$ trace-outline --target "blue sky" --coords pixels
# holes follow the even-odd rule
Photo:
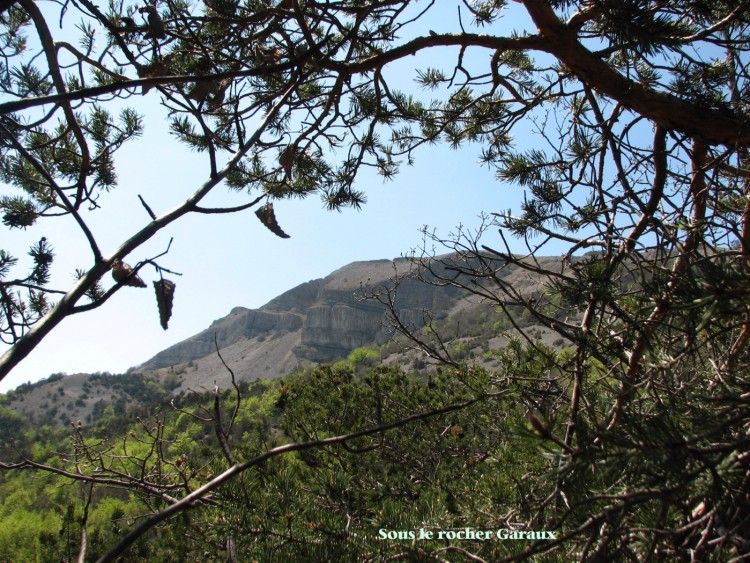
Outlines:
[[[353,261],[398,257],[421,244],[420,228],[425,224],[446,236],[458,225],[477,227],[479,213],[516,209],[523,196],[518,189],[496,182],[493,171],[478,164],[479,146],[469,145],[456,152],[443,145],[419,150],[414,167],[403,165],[399,174],[389,182],[373,174],[360,176],[358,188],[366,193],[368,201],[361,211],[328,212],[318,197],[275,202],[277,219],[290,238],[281,240],[264,228],[250,210],[230,215],[191,215],[168,227],[125,260],[134,263],[164,251],[171,237],[175,238],[169,254],[158,261],[161,265],[184,275],[172,278],[176,283],[174,310],[168,332],[160,328],[151,281],[159,278],[148,265],[142,272],[148,289],[124,288],[99,309],[65,319],[0,385],[0,392],[57,373],[108,371],[116,374],[143,362],[161,350],[204,329],[236,306],[255,308],[296,285],[323,276]],[[130,103],[146,115],[144,137],[125,146],[118,155],[119,188],[100,197],[100,209],[86,216],[105,255],[150,220],[137,198],[140,193],[158,215],[179,204],[206,179],[206,155],[190,152],[168,138],[162,112],[158,107],[158,94],[154,89],[144,99],[134,98]],[[57,250],[53,279],[61,289],[71,286],[73,269],[90,266],[90,254],[81,235],[69,219],[51,219],[26,231],[4,231],[1,246],[24,258],[28,242],[45,235]],[[430,53],[431,61],[414,57],[388,71],[403,87],[410,85],[417,66],[450,64],[458,50]],[[246,199],[219,186],[208,200],[220,205],[242,204]],[[440,32],[441,19],[426,23]],[[509,18],[497,33],[509,33]],[[445,16],[456,11],[446,3]],[[437,94],[421,92],[426,100]],[[0,194],[9,192],[0,184]],[[482,52],[483,62],[491,55]]]

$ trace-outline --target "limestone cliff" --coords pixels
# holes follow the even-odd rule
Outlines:
[[[387,285],[396,272],[403,273],[409,266],[409,260],[399,259],[358,262],[347,265],[324,278],[307,282],[288,291],[256,310],[236,307],[225,317],[216,321],[206,330],[161,352],[140,366],[138,370],[180,370],[187,388],[227,384],[229,376],[216,355],[215,338],[225,359],[236,371],[236,376],[241,379],[267,378],[281,376],[306,363],[330,361],[344,357],[356,347],[385,341],[391,335],[384,324],[385,307],[376,301],[360,299],[363,288]],[[398,289],[398,307],[402,318],[419,326],[423,321],[423,309],[447,315],[460,299],[461,293],[454,288],[433,286],[407,280]]]
[[[392,277],[410,271],[411,262],[405,259],[356,262],[345,266],[323,278],[304,283],[280,295],[258,309],[236,307],[205,330],[161,352],[123,377],[106,374],[55,376],[16,395],[9,406],[40,424],[55,423],[67,424],[71,420],[96,420],[109,403],[123,411],[141,401],[149,379],[155,377],[169,382],[173,394],[231,387],[231,375],[216,352],[217,342],[223,359],[239,381],[283,377],[303,365],[343,359],[356,347],[383,343],[393,336],[385,320],[385,306],[375,299],[362,299],[362,292],[393,287]],[[493,314],[496,307],[452,286],[421,282],[407,276],[399,284],[395,307],[402,322],[416,329],[424,324],[426,310],[432,319],[453,323],[453,337],[476,353],[473,357],[482,359],[482,349],[500,349],[507,341],[500,315]],[[541,293],[544,281],[524,268],[510,267],[494,271],[490,283],[504,283],[528,295]],[[395,347],[380,358],[387,365],[407,366],[423,364],[423,354]],[[545,327],[529,326],[535,335],[549,345],[565,345],[557,335]],[[538,266],[550,271],[560,270],[564,266],[559,257],[536,258]],[[484,317],[491,330],[472,334],[471,325],[482,326],[472,320]],[[459,263],[450,272],[439,261],[432,264],[444,276],[462,270]],[[482,279],[470,279],[467,283],[482,283]]]

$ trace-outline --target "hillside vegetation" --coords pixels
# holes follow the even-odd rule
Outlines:
[[[176,295],[193,295],[188,311],[227,282],[277,276],[277,265],[301,265],[310,250],[333,254],[342,240],[354,248],[399,234],[396,210],[450,215],[454,230],[426,226],[411,259],[354,264],[294,289],[255,311],[238,307],[206,330],[162,352],[123,378],[77,375],[28,386],[2,401],[2,557],[12,560],[285,561],[695,561],[740,563],[750,552],[750,3],[727,0],[439,0],[228,0],[37,3],[33,0],[0,0],[0,221],[6,229],[0,251],[0,380],[6,377],[69,318],[102,307],[114,319],[130,318],[135,288],[156,290],[148,316],[168,328]],[[430,145],[470,154],[446,193],[435,170],[401,179],[377,225],[337,233],[325,242],[301,235],[284,200],[319,196],[328,211],[365,207],[376,174],[391,180],[406,166],[424,166]],[[170,166],[185,167],[181,155],[157,165],[144,126],[162,123],[199,168],[180,181]],[[478,222],[467,225],[459,204],[475,204],[472,183],[498,183]],[[324,233],[323,219],[304,213],[306,232]],[[268,239],[225,218],[249,216]],[[403,193],[415,177],[422,186],[418,201]],[[86,338],[76,338],[75,349],[85,354]]]
[[[435,559],[464,561],[468,551],[485,561],[549,550],[556,540],[501,541],[496,534],[522,530],[517,523],[526,522],[584,550],[594,505],[608,506],[611,487],[625,490],[647,482],[672,489],[672,503],[700,511],[700,498],[713,495],[713,485],[698,473],[683,474],[668,449],[635,447],[652,432],[662,432],[676,423],[667,412],[631,428],[635,433],[626,440],[608,443],[608,463],[592,465],[584,457],[565,475],[554,479],[562,455],[560,436],[565,426],[555,413],[568,385],[554,366],[573,354],[514,340],[495,354],[496,371],[466,365],[419,376],[378,364],[375,349],[358,349],[344,361],[313,367],[281,379],[239,383],[234,389],[171,398],[166,387],[151,395],[151,404],[121,414],[108,407],[96,424],[73,423],[66,428],[32,425],[8,407],[0,407],[3,431],[0,458],[14,461],[16,470],[0,472],[0,559],[12,561],[47,561],[76,558],[85,531],[88,561],[105,554],[123,535],[176,498],[190,493],[236,464],[250,464],[245,472],[215,489],[187,511],[149,530],[128,552],[127,561],[226,560],[231,555],[237,561]],[[683,514],[661,514],[662,500],[645,496],[629,507],[629,518],[644,524],[640,533],[631,533],[620,548],[634,555],[648,550],[654,538],[646,523],[658,515],[663,525],[679,529]],[[314,442],[405,420],[410,422],[327,447]],[[729,456],[716,469],[723,479],[742,480]],[[454,533],[467,529],[491,532],[487,540],[457,539]],[[278,445],[314,443],[312,447],[269,456]],[[652,475],[629,470],[634,460],[655,467]],[[685,531],[670,542],[690,542],[693,533]],[[564,491],[562,507],[551,501],[556,491]],[[721,548],[729,556],[741,548],[730,544]],[[606,371],[592,364],[591,369],[606,378]]]
[[[135,408],[156,403],[172,394],[176,396],[211,391],[215,385],[231,389],[231,377],[223,362],[230,364],[237,381],[250,382],[282,376],[322,362],[330,363],[365,356],[366,362],[353,361],[367,368],[380,363],[391,366],[403,366],[415,373],[434,371],[439,361],[426,355],[416,344],[394,330],[393,321],[387,317],[387,306],[364,294],[365,283],[371,292],[394,287],[394,267],[405,277],[399,282],[397,307],[400,318],[418,332],[440,334],[448,341],[446,352],[457,362],[470,361],[491,369],[499,365],[494,352],[503,347],[511,337],[520,337],[520,329],[549,346],[559,349],[571,343],[541,324],[520,304],[507,306],[510,317],[495,303],[480,299],[461,289],[428,284],[418,278],[407,260],[379,260],[349,264],[322,279],[301,284],[256,310],[237,308],[202,332],[169,348],[125,374],[54,374],[38,382],[25,384],[6,394],[1,401],[37,425],[68,425],[71,421],[95,424],[105,411],[121,415]],[[509,267],[503,277],[524,290],[524,296],[542,295],[545,281],[516,267]],[[545,258],[550,267],[560,267],[560,258]]]
[[[163,497],[193,490],[227,468],[212,414],[220,411],[234,457],[246,461],[288,441],[303,442],[372,427],[433,409],[459,404],[475,397],[476,390],[488,384],[489,374],[481,369],[450,370],[415,379],[396,368],[377,367],[363,376],[355,376],[351,365],[360,365],[368,356],[363,349],[342,363],[313,368],[281,380],[239,384],[237,390],[190,396],[121,414],[107,411],[96,425],[72,424],[68,428],[34,427],[4,406],[2,410],[4,432],[2,459],[15,459],[24,469],[0,473],[0,559],[21,561],[70,559],[77,553],[83,523],[87,532],[89,558],[97,558],[145,514],[164,505]],[[354,440],[342,447],[295,452],[268,460],[219,490],[189,514],[149,533],[129,555],[128,560],[171,561],[183,558],[224,561],[229,541],[240,559],[277,560],[300,558],[339,560],[406,548],[415,555],[439,549],[446,542],[428,542],[416,549],[380,541],[378,529],[409,530],[426,525],[448,529],[454,526],[506,527],[495,501],[518,505],[517,493],[509,494],[512,482],[531,470],[542,472],[549,461],[528,459],[514,447],[514,463],[504,450],[513,442],[531,437],[521,411],[500,405],[500,397],[487,398],[442,417],[431,417],[401,428]],[[63,471],[89,473],[89,483],[68,478]],[[500,463],[504,469],[487,482],[482,476]],[[478,490],[487,490],[484,509],[477,511]],[[499,541],[486,549],[488,554],[506,551]],[[46,467],[40,470],[22,462],[26,457]]]

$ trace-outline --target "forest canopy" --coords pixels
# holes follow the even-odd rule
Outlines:
[[[132,267],[123,260],[160,231],[191,213],[221,214],[252,209],[273,236],[287,236],[272,202],[293,197],[320,196],[330,210],[366,204],[359,180],[364,170],[397,176],[400,162],[418,159],[420,147],[441,142],[457,149],[473,143],[481,148],[480,164],[494,169],[497,180],[523,189],[521,210],[488,210],[487,231],[496,231],[495,244],[460,229],[453,238],[428,233],[416,274],[427,282],[457,285],[494,303],[501,313],[520,308],[572,345],[565,350],[550,350],[520,329],[523,338],[495,375],[476,371],[453,358],[439,331],[416,331],[401,320],[390,288],[369,295],[391,307],[390,321],[429,355],[450,367],[451,382],[424,382],[433,398],[387,419],[378,378],[352,382],[347,392],[363,394],[365,423],[374,436],[387,434],[383,427],[490,403],[531,428],[522,445],[526,460],[547,460],[499,485],[515,490],[512,496],[485,490],[498,509],[489,517],[464,489],[439,488],[429,499],[457,516],[455,526],[517,524],[522,528],[558,530],[560,539],[501,556],[519,560],[546,551],[580,559],[727,559],[748,551],[748,287],[750,287],[748,4],[721,0],[461,1],[436,31],[422,24],[443,3],[416,0],[113,2],[65,1],[42,7],[32,0],[0,2],[0,173],[4,183],[0,212],[11,234],[25,229],[39,229],[39,239],[29,248],[4,246],[0,252],[0,335],[10,347],[0,361],[3,378],[66,317],[101,306],[125,285],[139,286],[138,270],[160,256],[142,257]],[[159,216],[141,199],[152,221],[109,251],[103,250],[86,222],[91,213],[108,213],[96,203],[100,194],[117,188],[116,152],[126,144],[137,144],[144,125],[137,104],[157,91],[174,140],[206,156],[206,177],[179,206]],[[351,541],[354,556],[372,552],[366,536],[387,521],[416,526],[428,514],[389,504],[386,498],[349,498],[384,481],[407,497],[407,485],[369,476],[352,451],[389,457],[386,440],[337,446],[363,435],[315,445],[326,448],[325,459],[298,453],[300,471],[328,468],[327,495],[352,509],[346,521],[310,523],[311,531],[332,526]],[[219,484],[199,488],[176,467],[182,501],[158,479],[132,493],[155,498],[151,527],[202,500],[226,511],[222,517],[248,526],[246,518],[227,518],[242,491],[223,497]],[[43,234],[51,217],[67,219],[91,251],[72,288],[49,287],[53,244]],[[217,406],[219,456],[227,480],[276,456],[244,451],[222,424]],[[450,49],[444,68],[418,68],[413,77],[421,88],[404,91],[391,82],[388,66],[428,50]],[[501,472],[495,453],[509,452],[490,413],[477,414],[473,437],[487,436],[472,464]],[[548,280],[546,291],[530,296],[503,281],[503,268],[521,267]],[[286,438],[298,441],[323,438],[355,426],[284,428]],[[246,203],[231,208],[212,208],[203,203],[213,189],[246,193]],[[561,267],[549,270],[539,259],[553,243],[566,243]],[[408,555],[437,557],[443,548],[472,558],[470,546],[415,547]],[[271,478],[280,495],[300,494],[282,471]],[[280,534],[294,545],[299,530],[284,536],[263,517],[251,533]],[[237,531],[228,523],[220,535],[231,558]],[[76,29],[76,42],[54,38],[54,24]],[[175,286],[161,284],[164,325]],[[16,269],[17,255],[28,252],[34,263],[30,273]],[[291,408],[292,387],[280,386],[278,408]],[[432,243],[455,253],[438,265],[431,254]],[[516,237],[527,246],[525,257],[511,252],[507,237]],[[519,131],[532,131],[533,147],[519,144]],[[341,375],[322,372],[332,385],[349,384]],[[71,477],[87,483],[95,482],[86,468]],[[412,482],[434,484],[430,475],[410,474]],[[320,541],[314,531],[303,534],[306,547]],[[7,467],[31,467],[29,458]]]

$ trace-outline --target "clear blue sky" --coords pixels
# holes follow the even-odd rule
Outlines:
[[[414,167],[404,166],[394,180],[386,182],[374,175],[360,177],[358,188],[366,193],[368,202],[361,211],[327,212],[319,198],[275,202],[277,220],[291,238],[279,239],[259,223],[252,210],[232,215],[193,215],[172,224],[125,260],[134,263],[162,252],[174,236],[171,252],[158,261],[162,266],[182,273],[183,277],[171,277],[177,283],[173,314],[168,332],[160,328],[151,281],[159,278],[151,267],[144,268],[142,276],[148,285],[148,289],[124,288],[99,309],[65,319],[0,385],[1,392],[60,371],[69,374],[100,371],[122,372],[141,363],[163,349],[202,330],[237,306],[256,308],[295,285],[323,276],[352,261],[398,257],[421,244],[420,226],[428,225],[445,236],[458,225],[477,226],[479,213],[517,208],[522,196],[518,189],[497,182],[492,171],[478,164],[479,146],[469,146],[456,152],[443,145],[420,150]],[[158,94],[154,89],[144,100],[134,99],[129,103],[147,115],[144,137],[127,145],[118,155],[119,188],[101,197],[99,210],[86,215],[103,251],[108,254],[150,220],[136,197],[140,193],[158,215],[179,204],[206,179],[206,156],[188,151],[168,138],[162,112],[158,107]],[[53,281],[66,290],[71,285],[73,269],[90,267],[90,253],[80,233],[68,219],[51,219],[23,232],[4,229],[0,245],[23,259],[29,242],[45,235],[57,250]],[[415,57],[390,72],[404,84],[410,84],[416,67],[424,67],[425,60]],[[247,201],[218,187],[210,199],[220,205],[237,204]],[[447,67],[457,53],[455,49],[431,54]],[[454,29],[441,29],[439,18],[428,24],[440,32]],[[446,17],[456,12],[452,2],[446,2]],[[510,33],[507,19],[497,33]],[[0,195],[10,192],[0,185]],[[421,92],[428,99],[435,94]],[[491,55],[483,52],[483,62]]]

